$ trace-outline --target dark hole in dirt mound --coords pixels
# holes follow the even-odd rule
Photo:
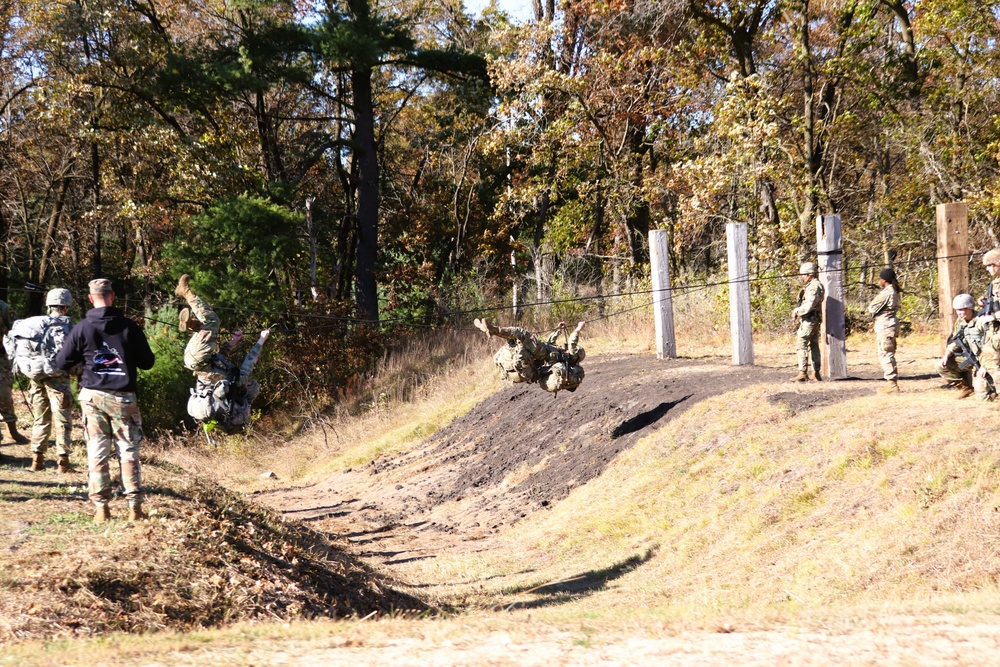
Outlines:
[[[426,506],[477,494],[510,482],[511,476],[523,470],[525,477],[502,494],[492,494],[482,500],[480,508],[495,515],[489,521],[510,522],[566,496],[573,488],[599,476],[614,457],[632,446],[642,437],[705,398],[753,384],[787,379],[787,371],[755,367],[728,367],[688,360],[659,361],[633,354],[587,360],[587,378],[575,393],[548,394],[535,385],[507,385],[436,435],[430,458],[439,457],[456,466],[456,474],[450,488],[426,502]]]

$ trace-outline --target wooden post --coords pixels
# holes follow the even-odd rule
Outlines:
[[[830,379],[841,379],[847,377],[846,343],[846,327],[843,280],[843,252],[841,219],[839,215],[819,215],[816,220],[817,250],[819,277],[824,286],[825,296],[823,307],[824,332],[823,359],[823,367],[826,377]]]
[[[936,205],[937,237],[938,293],[940,317],[941,347],[943,352],[948,337],[952,334],[957,317],[952,307],[954,297],[969,290],[969,270],[968,211],[966,202],[954,202]]]
[[[727,240],[731,339],[732,343],[732,360],[734,365],[750,365],[754,364],[748,261],[748,229],[746,223],[727,223],[726,230]]]
[[[657,357],[659,359],[677,357],[676,351],[669,270],[669,255],[668,234],[666,230],[649,230],[649,238],[651,270]]]

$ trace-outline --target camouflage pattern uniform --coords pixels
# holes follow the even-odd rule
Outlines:
[[[72,391],[69,375],[61,370],[59,375],[38,379],[29,379],[28,400],[33,419],[31,438],[31,450],[33,454],[43,454],[47,451],[50,434],[54,439],[58,457],[70,455],[72,420]],[[50,308],[48,316],[61,319],[69,330],[72,326],[72,322],[68,316],[60,315],[60,310]]]
[[[259,339],[251,348],[239,368],[226,356],[233,346],[230,341],[220,346],[218,342],[221,325],[220,319],[204,300],[192,293],[187,299],[192,312],[202,324],[202,328],[194,334],[185,349],[184,358],[185,367],[193,372],[196,378],[195,394],[208,395],[222,382],[227,382],[225,397],[230,415],[225,421],[229,425],[233,410],[239,411],[241,405],[246,418],[249,414],[249,404],[259,395],[260,385],[250,375],[262,351],[262,344]],[[243,425],[245,421],[237,417],[235,425]]]
[[[11,363],[4,348],[0,344],[0,422],[14,425],[17,419],[15,414],[12,390],[13,382]],[[0,339],[9,332],[13,323],[17,318],[6,302],[0,300]]]
[[[799,292],[798,305],[793,312],[800,320],[797,336],[798,368],[800,372],[804,373],[808,372],[810,357],[815,375],[819,378],[822,362],[819,342],[822,325],[822,305],[825,293],[822,283],[814,276]]]
[[[896,314],[901,304],[899,294],[891,284],[883,288],[880,293],[868,304],[868,312],[873,316],[879,359],[885,379],[894,383],[898,378],[898,374],[895,359],[896,341],[899,331],[899,323]]]
[[[563,389],[573,392],[581,384],[585,376],[584,369],[578,364],[584,357],[583,348],[579,346],[580,331],[574,330],[569,336],[567,346],[564,350],[557,345],[558,336],[562,332],[558,330],[551,334],[546,342],[546,346],[549,351],[548,359],[549,365],[541,367],[538,372],[538,383],[544,390],[555,393]]]
[[[519,327],[499,327],[497,335],[507,337],[507,344],[499,349],[494,356],[495,365],[501,370],[506,378],[515,383],[526,382],[535,382],[538,378],[538,368],[549,359],[550,354],[561,353],[562,349],[541,341],[533,334]]]
[[[88,450],[90,500],[98,504],[107,504],[111,497],[110,458],[115,450],[120,461],[122,487],[129,506],[136,506],[142,504],[140,460],[139,453],[143,437],[142,423],[135,392],[119,391],[102,391],[82,388],[79,395]]]
[[[961,361],[967,365],[963,368],[958,359],[965,355],[957,342],[949,342],[946,348],[947,364],[943,369],[938,363],[936,368],[940,376],[951,383],[960,384],[975,390],[976,396],[982,400],[989,400],[988,386],[984,379],[974,376],[974,368],[971,361],[965,359]],[[967,321],[959,317],[956,322],[951,340],[962,337],[970,350],[981,363],[983,340],[985,334],[984,327],[978,323],[977,317]]]

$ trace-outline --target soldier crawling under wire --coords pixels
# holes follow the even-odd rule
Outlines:
[[[504,377],[514,383],[527,382],[536,382],[545,390],[555,394],[560,390],[575,391],[584,379],[584,371],[580,363],[585,357],[585,351],[579,344],[579,336],[587,322],[581,321],[569,336],[565,347],[560,347],[556,344],[560,333],[565,335],[566,323],[560,322],[559,327],[543,342],[533,334],[519,327],[499,327],[488,324],[485,320],[475,319],[474,325],[489,336],[507,338],[507,344],[498,350],[494,357],[494,363],[501,370]]]

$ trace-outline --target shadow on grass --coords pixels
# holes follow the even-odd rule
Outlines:
[[[604,589],[609,582],[617,579],[637,569],[651,559],[655,554],[655,548],[650,548],[643,554],[638,554],[606,568],[598,570],[592,570],[570,578],[530,588],[517,588],[509,592],[513,594],[529,594],[540,596],[531,601],[517,602],[504,608],[508,610],[519,609],[531,609],[566,603],[586,595],[590,595]]]
[[[690,394],[674,401],[662,403],[648,411],[639,414],[619,424],[611,433],[611,439],[613,440],[640,430],[658,421],[669,412],[669,410],[691,397]]]

